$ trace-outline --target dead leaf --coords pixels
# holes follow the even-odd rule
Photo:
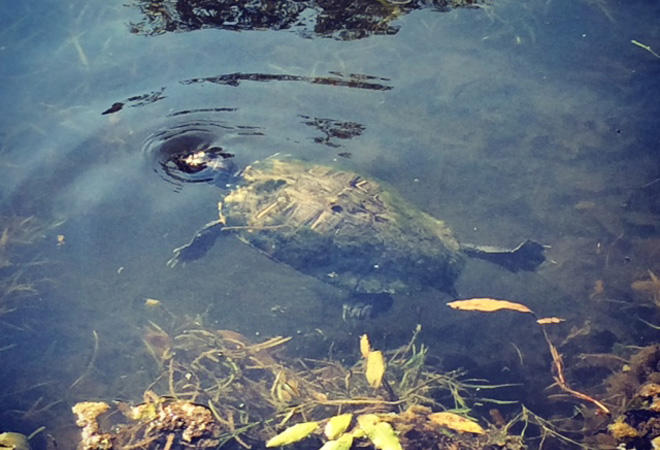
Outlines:
[[[436,425],[443,426],[459,432],[468,432],[478,434],[484,434],[485,432],[483,428],[478,423],[453,413],[447,412],[439,412],[428,415],[429,420]]]
[[[383,355],[381,351],[370,351],[367,355],[365,376],[370,386],[374,388],[380,387],[386,368],[384,359]]]
[[[403,450],[402,446],[394,430],[390,424],[386,422],[377,422],[367,434],[370,440],[376,449],[383,450]]]
[[[518,311],[524,313],[534,313],[528,307],[522,304],[504,300],[500,300],[489,298],[472,298],[474,299],[459,300],[447,303],[448,306],[454,309],[470,311],[492,312],[504,309]]]
[[[555,324],[560,323],[565,321],[565,319],[557,317],[545,317],[547,318],[543,318],[537,319],[537,323],[541,325],[551,324]]]
[[[286,429],[282,432],[268,440],[266,444],[267,448],[282,446],[297,442],[305,438],[315,431],[318,426],[318,422],[305,422],[296,424]]]
[[[352,446],[354,438],[353,434],[348,433],[341,435],[337,440],[330,440],[325,443],[319,450],[349,450]]]
[[[362,357],[366,359],[368,355],[371,350],[369,340],[367,335],[363,334],[360,338],[360,350]]]
[[[339,415],[330,418],[327,422],[324,429],[324,433],[326,437],[330,440],[335,440],[339,438],[346,430],[350,424],[352,419],[353,415],[352,413],[347,413]]]
[[[154,307],[159,306],[161,305],[161,301],[157,299],[151,298],[146,298],[145,301],[145,305],[149,307]]]

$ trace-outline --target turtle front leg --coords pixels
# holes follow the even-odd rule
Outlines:
[[[342,305],[342,321],[349,323],[374,318],[388,311],[393,306],[393,298],[391,294],[385,293],[362,293],[358,294],[353,294],[348,301]]]
[[[174,256],[167,261],[167,266],[173,269],[179,262],[186,263],[198,259],[205,255],[214,244],[218,236],[221,234],[224,221],[220,220],[216,220],[207,224],[194,235],[190,242],[173,250]]]

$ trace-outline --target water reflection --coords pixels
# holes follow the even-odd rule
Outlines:
[[[335,71],[328,77],[317,76],[313,77],[295,75],[255,73],[237,73],[182,80],[178,83],[188,85],[208,83],[237,87],[243,81],[269,82],[273,81],[286,82],[304,82],[313,84],[385,91],[392,89],[392,87],[375,81],[389,81],[388,79],[368,75],[358,74],[344,75]],[[122,101],[115,102],[100,114],[104,115],[111,114],[121,111],[125,105],[137,107],[156,102],[164,99],[165,86],[157,91],[130,97]],[[235,110],[235,108],[196,108],[194,112],[214,112]],[[189,111],[181,111],[173,114],[184,114]]]
[[[347,40],[364,38],[371,35],[396,34],[400,28],[391,22],[417,9],[426,8],[436,11],[446,11],[452,8],[463,7],[476,7],[486,2],[479,0],[416,0],[394,1],[336,0],[238,1],[234,0],[213,2],[193,0],[170,1],[166,0],[145,0],[132,3],[145,16],[143,20],[131,23],[131,32],[137,34],[156,35],[168,32],[190,31],[205,28],[217,28],[234,31],[245,30],[293,30],[306,37],[319,36]]]
[[[303,123],[319,130],[323,136],[314,137],[314,142],[323,144],[327,146],[336,148],[342,146],[337,141],[338,139],[345,140],[360,136],[366,127],[360,123],[347,121],[342,121],[326,118],[311,117],[304,115],[299,115],[303,119]],[[350,153],[344,152],[339,152],[338,156],[350,157]]]

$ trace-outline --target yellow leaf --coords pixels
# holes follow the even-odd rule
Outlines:
[[[360,338],[360,349],[362,357],[366,359],[368,355],[371,350],[369,340],[367,335],[363,334]]]
[[[330,440],[334,440],[344,433],[350,424],[352,419],[352,413],[346,413],[344,414],[338,415],[330,418],[326,424],[324,431],[325,436]]]
[[[500,300],[488,298],[472,298],[474,299],[459,300],[447,303],[447,305],[454,309],[461,310],[488,312],[492,312],[504,309],[512,310],[527,313],[532,313],[531,309],[524,305],[519,303],[512,302],[505,300]]]
[[[0,434],[0,450],[30,450],[30,445],[28,440],[26,436],[20,433],[12,432],[4,432]]]
[[[428,417],[431,422],[437,425],[442,426],[461,432],[467,432],[479,434],[484,434],[484,430],[479,424],[459,415],[447,412],[439,412],[428,415]]]
[[[353,441],[353,434],[347,433],[335,440],[331,440],[325,443],[319,450],[348,450],[351,448]]]
[[[537,323],[541,325],[550,324],[555,324],[560,323],[565,321],[565,319],[557,317],[545,317],[547,318],[543,318],[537,319]]]
[[[384,358],[381,351],[370,351],[367,355],[365,376],[370,386],[374,388],[380,387],[384,373],[386,368]]]
[[[380,418],[374,414],[363,414],[357,417],[359,429],[363,430],[367,434],[371,432],[376,424],[380,422]]]
[[[267,448],[287,445],[304,439],[317,429],[318,425],[318,422],[306,422],[302,423],[299,423],[286,429],[282,432],[268,440],[266,444]]]
[[[366,436],[366,432],[360,427],[359,426],[355,428],[350,432],[350,433],[354,439],[360,439],[365,437]]]
[[[158,413],[156,409],[156,404],[148,402],[130,408],[127,412],[127,416],[131,419],[137,421],[149,422],[154,420],[158,417]]]
[[[160,300],[152,298],[146,298],[145,301],[145,305],[149,307],[153,307],[160,306],[161,304]]]
[[[388,422],[378,422],[372,428],[371,432],[368,432],[368,436],[376,449],[383,450],[403,450],[399,440],[392,427]]]

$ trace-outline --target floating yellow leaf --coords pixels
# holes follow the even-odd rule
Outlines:
[[[557,317],[545,317],[547,318],[543,318],[537,319],[537,323],[541,325],[550,324],[555,324],[560,323],[565,321],[565,319]]]
[[[371,350],[369,340],[367,335],[363,334],[360,338],[360,350],[362,357],[366,359],[368,355]]]
[[[353,441],[353,436],[351,433],[347,433],[335,440],[331,440],[325,443],[319,450],[348,450],[351,448]]]
[[[365,376],[370,386],[377,389],[381,385],[383,376],[386,368],[384,358],[381,351],[370,351],[367,356]]]
[[[330,418],[326,424],[324,429],[324,433],[327,438],[331,440],[337,439],[340,435],[344,433],[350,424],[353,416],[351,413],[347,413],[339,415]]]
[[[318,422],[304,422],[292,426],[284,430],[284,431],[273,437],[265,444],[267,448],[287,445],[304,439],[317,429],[318,425]]]
[[[376,449],[383,450],[403,450],[399,440],[392,427],[388,422],[378,422],[373,427],[370,432],[366,433]]]
[[[145,301],[145,305],[149,307],[153,307],[160,306],[161,304],[160,300],[152,298],[146,298]]]
[[[461,432],[467,432],[479,434],[484,434],[484,430],[479,424],[457,414],[446,412],[439,412],[428,415],[428,417],[431,422],[437,425],[442,426]]]
[[[460,300],[447,303],[448,306],[454,309],[461,310],[488,312],[492,312],[504,309],[512,310],[527,313],[532,313],[531,309],[522,304],[504,300],[500,300],[488,298],[472,298],[474,299]]]

